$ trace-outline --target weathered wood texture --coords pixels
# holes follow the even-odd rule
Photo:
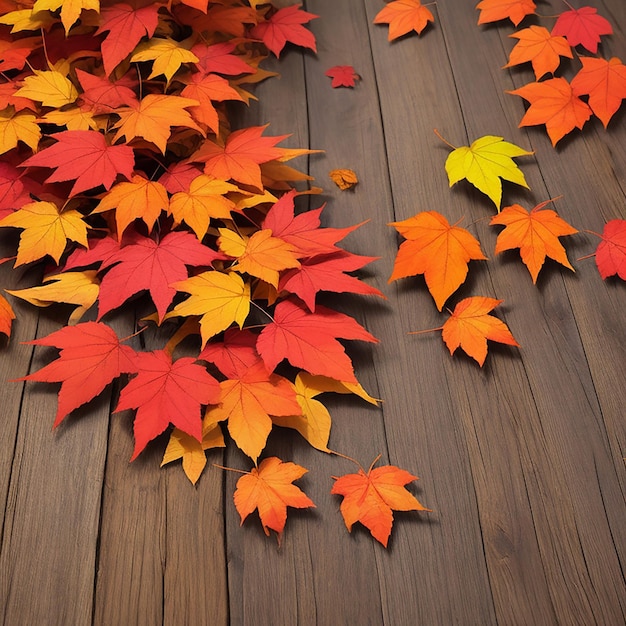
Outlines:
[[[366,272],[366,280],[383,291],[388,300],[335,296],[333,306],[344,307],[382,341],[376,346],[350,346],[359,378],[367,390],[385,400],[380,410],[345,396],[329,400],[333,421],[331,447],[368,464],[378,455],[421,476],[413,489],[432,514],[397,514],[391,546],[386,551],[360,527],[348,536],[338,511],[338,499],[330,494],[331,476],[353,471],[348,461],[316,452],[290,432],[272,434],[267,451],[295,461],[311,470],[299,483],[318,505],[314,511],[291,512],[281,548],[252,519],[241,528],[231,497],[237,477],[209,467],[193,489],[176,465],[158,470],[164,442],[159,440],[131,465],[132,436],[128,414],[110,414],[118,392],[115,387],[51,431],[55,410],[54,388],[30,383],[1,384],[0,455],[0,605],[3,624],[214,624],[444,624],[618,625],[626,622],[626,472],[626,384],[626,289],[620,280],[601,281],[593,260],[575,260],[593,251],[599,240],[585,231],[567,239],[575,274],[548,260],[535,287],[516,252],[493,257],[496,230],[487,224],[494,205],[463,182],[449,190],[443,165],[449,150],[434,134],[435,127],[454,145],[465,145],[484,134],[500,135],[536,153],[519,161],[532,190],[505,185],[505,202],[528,206],[563,194],[555,209],[575,227],[600,232],[608,219],[626,218],[626,132],[623,109],[605,131],[597,120],[552,147],[543,128],[518,129],[525,103],[507,92],[533,79],[527,68],[501,69],[513,44],[510,23],[478,28],[474,1],[434,4],[436,22],[421,37],[410,36],[389,44],[386,27],[372,25],[381,0],[307,0],[304,8],[321,16],[310,25],[317,38],[317,55],[291,48],[280,61],[266,62],[282,76],[257,86],[259,101],[239,110],[239,125],[270,123],[267,135],[292,134],[282,145],[325,150],[308,158],[308,170],[325,192],[308,200],[313,208],[327,201],[323,225],[339,227],[370,220],[344,241],[351,252],[382,257]],[[388,284],[399,239],[387,224],[433,208],[476,233],[491,260],[473,263],[468,281],[455,296],[484,295],[505,300],[499,311],[522,346],[520,350],[493,345],[483,369],[460,354],[451,359],[438,334],[409,336],[408,331],[441,326],[442,320],[419,277]],[[19,344],[57,329],[63,316],[15,303],[19,319],[0,360],[1,380],[19,377],[42,366],[54,352]],[[597,0],[593,3],[616,30],[601,46],[602,55],[626,58],[626,4],[621,0]],[[331,89],[326,68],[351,63],[362,78],[353,89]],[[353,191],[341,192],[328,180],[329,169],[354,168],[361,181]],[[210,454],[213,462],[247,468],[243,455],[231,448]],[[2,288],[27,284],[1,265]],[[119,315],[117,329],[130,335],[133,325]],[[556,1],[540,6],[544,15],[562,10]],[[11,249],[5,233],[0,233],[3,249]]]

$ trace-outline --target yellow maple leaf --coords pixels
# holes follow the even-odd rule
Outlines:
[[[138,46],[131,58],[131,62],[148,61],[154,61],[151,74],[147,77],[150,79],[163,74],[167,79],[168,83],[183,63],[199,63],[198,57],[189,50],[181,46],[179,42],[169,38],[153,38],[148,41],[143,43]]]
[[[64,126],[69,130],[93,130],[98,131],[102,129],[102,125],[95,119],[91,111],[82,109],[77,107],[73,107],[65,110],[54,110],[47,113],[43,117],[44,121],[60,126]]]
[[[161,94],[149,94],[134,106],[117,108],[116,113],[121,118],[113,128],[119,129],[113,140],[114,143],[123,136],[128,141],[136,137],[141,137],[146,140],[153,143],[165,154],[168,140],[171,134],[171,126],[182,126],[194,129],[203,134],[202,130],[193,120],[186,107],[198,105],[197,101],[178,96]]]
[[[0,112],[0,155],[18,146],[18,141],[21,141],[27,145],[34,151],[36,150],[41,136],[40,128],[36,122],[36,117],[33,113],[26,111],[14,112],[13,107],[10,107]]]
[[[46,307],[56,303],[62,303],[73,304],[77,306],[68,319],[70,325],[76,324],[97,299],[99,294],[99,282],[96,269],[76,272],[66,272],[49,276],[44,279],[45,284],[20,290],[5,290],[10,294],[39,307]]]
[[[60,17],[65,29],[66,35],[79,18],[83,9],[89,10],[93,10],[99,13],[100,7],[100,0],[37,0],[33,7],[33,11],[37,12],[45,10],[54,11],[60,8]]]
[[[238,187],[230,183],[202,174],[191,181],[188,191],[175,193],[171,198],[169,210],[175,221],[175,226],[185,221],[201,241],[209,227],[210,219],[231,219],[231,210],[235,210],[235,203],[223,195],[232,191],[238,191]]]
[[[297,248],[282,239],[272,236],[272,230],[266,229],[255,232],[250,238],[243,238],[237,233],[229,229],[218,229],[220,234],[218,241],[218,248],[227,255],[236,258],[238,271],[250,274],[278,288],[279,273],[281,270],[300,267],[300,263],[297,259]]]
[[[52,202],[40,201],[27,204],[17,211],[10,214],[0,221],[0,227],[16,227],[24,229],[21,234],[15,266],[38,260],[47,255],[51,256],[57,264],[65,249],[67,240],[75,241],[87,247],[87,231],[88,225],[84,222],[81,213],[75,210],[62,211]]]
[[[99,213],[115,209],[115,215],[118,239],[122,236],[125,229],[137,218],[141,219],[151,231],[162,210],[168,210],[169,202],[167,191],[161,183],[152,181],[138,175],[133,175],[130,182],[121,182],[113,186],[104,196],[98,206],[94,209],[93,213]]]
[[[36,12],[31,9],[23,9],[10,12],[0,17],[0,24],[12,25],[11,33],[26,31],[38,31],[41,29],[47,30],[55,21],[54,17],[47,11],[38,11]]]
[[[250,286],[235,272],[224,273],[217,271],[208,271],[182,281],[175,282],[171,286],[178,291],[189,293],[190,297],[186,300],[176,305],[174,309],[166,314],[164,319],[180,316],[201,315],[200,326],[203,346],[213,336],[227,329],[233,322],[242,327],[249,312],[250,304]]]
[[[34,75],[28,76],[24,80],[24,85],[13,94],[14,96],[27,98],[37,102],[41,102],[42,105],[57,108],[73,103],[78,98],[78,92],[70,80],[62,73],[56,70],[33,70]]]

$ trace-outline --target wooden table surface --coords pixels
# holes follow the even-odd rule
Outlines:
[[[562,194],[554,209],[577,229],[601,232],[607,220],[626,217],[626,107],[604,128],[596,119],[552,147],[543,127],[518,128],[525,101],[506,92],[534,79],[528,67],[501,70],[514,43],[510,22],[478,27],[475,0],[441,1],[432,7],[436,21],[423,34],[388,43],[387,27],[372,25],[382,0],[306,0],[304,8],[320,16],[309,25],[317,38],[318,55],[293,47],[279,60],[265,64],[282,75],[259,85],[249,110],[238,109],[240,125],[270,124],[266,135],[293,134],[281,145],[325,150],[308,158],[308,170],[325,192],[310,199],[312,209],[326,202],[324,226],[344,226],[370,220],[343,242],[351,252],[381,257],[362,274],[367,282],[383,291],[388,300],[355,296],[332,299],[380,339],[380,345],[349,345],[362,386],[384,401],[379,409],[352,397],[331,396],[331,447],[358,459],[366,468],[377,455],[421,477],[411,490],[432,513],[398,513],[388,550],[376,543],[362,526],[347,534],[330,477],[355,470],[348,461],[313,450],[295,433],[272,434],[267,451],[310,469],[299,483],[318,506],[314,511],[291,511],[280,549],[252,517],[241,527],[231,496],[238,476],[209,466],[194,488],[176,463],[159,470],[165,440],[156,440],[134,463],[130,414],[111,414],[120,389],[115,387],[75,413],[53,432],[57,385],[4,382],[0,388],[0,538],[0,620],[5,625],[323,625],[569,624],[618,626],[626,622],[626,470],[626,287],[620,279],[601,280],[593,259],[576,260],[594,251],[599,239],[585,231],[563,240],[576,273],[547,260],[535,287],[517,251],[493,256],[497,229],[488,226],[495,209],[487,198],[463,182],[450,189],[443,165],[450,149],[434,135],[434,128],[457,147],[486,134],[501,136],[536,154],[518,159],[531,190],[506,184],[504,202],[529,207]],[[505,301],[495,312],[508,324],[522,348],[492,345],[484,367],[459,354],[451,358],[438,333],[410,336],[407,331],[439,327],[442,321],[420,277],[388,283],[399,240],[389,223],[432,209],[475,232],[491,260],[472,264],[468,281],[454,298],[481,294]],[[1,380],[23,376],[47,363],[57,352],[20,343],[57,330],[64,314],[14,301],[18,318],[12,339],[0,354]],[[594,0],[592,4],[613,24],[615,34],[602,40],[601,55],[626,58],[626,3],[622,0]],[[353,89],[333,89],[324,73],[330,66],[351,64],[362,78]],[[353,168],[361,181],[353,191],[341,192],[327,177],[332,168]],[[248,468],[245,458],[232,446],[209,455],[209,462]],[[22,287],[29,270],[13,272],[1,265],[2,288]],[[559,13],[565,8],[556,0],[539,4],[541,14]],[[306,156],[293,164],[306,170]]]

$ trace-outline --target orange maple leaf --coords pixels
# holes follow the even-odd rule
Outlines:
[[[487,355],[487,340],[493,341],[519,347],[519,345],[513,337],[507,325],[496,317],[489,315],[490,311],[503,301],[486,297],[469,297],[460,301],[456,306],[450,317],[442,327],[430,330],[442,330],[442,337],[452,355],[459,346],[482,367]],[[419,334],[431,331],[417,331],[409,334]]]
[[[234,503],[243,523],[250,513],[257,509],[265,533],[268,537],[271,529],[278,533],[279,543],[286,522],[287,514],[287,507],[300,508],[316,507],[311,499],[302,491],[292,483],[303,476],[308,470],[294,463],[281,461],[278,457],[270,457],[263,460],[258,468],[254,468],[238,480],[234,497]]]
[[[434,17],[430,10],[422,4],[420,0],[394,0],[386,5],[374,18],[374,24],[389,24],[388,40],[391,41],[400,37],[414,30],[419,35],[425,29],[429,22],[434,22]]]
[[[456,225],[450,225],[444,216],[435,211],[420,212],[404,221],[389,223],[408,240],[400,245],[389,282],[405,277],[424,274],[426,284],[440,312],[447,298],[465,281],[468,270],[468,262],[473,259],[478,260],[486,260],[486,256],[482,253],[478,240],[466,230]]]
[[[499,215],[494,216],[490,221],[490,225],[502,225],[506,227],[498,236],[495,249],[496,254],[506,250],[519,248],[522,260],[528,268],[534,284],[547,256],[574,271],[567,258],[567,253],[557,237],[579,232],[558,216],[556,211],[543,209],[552,200],[548,200],[534,207],[530,212],[517,204],[504,208]]]
[[[547,73],[554,74],[560,63],[560,57],[573,58],[571,48],[565,37],[552,35],[546,28],[540,26],[532,25],[509,36],[519,40],[509,55],[509,61],[503,68],[515,66],[530,61],[537,80]]]
[[[11,331],[12,320],[15,319],[15,315],[8,301],[4,297],[0,295],[0,333],[4,334],[9,338]]]
[[[602,122],[606,129],[610,120],[620,107],[624,98],[626,98],[626,67],[619,58],[614,57],[609,60],[591,57],[579,57],[583,67],[574,77],[571,82],[571,86],[574,96],[589,95],[588,103],[592,111]]]
[[[575,128],[581,129],[590,117],[592,112],[588,105],[575,94],[566,79],[559,77],[539,82],[530,83],[508,93],[519,96],[529,101],[531,105],[519,123],[519,127],[545,124],[549,136],[553,146],[562,138]]]
[[[373,468],[378,456],[366,474],[361,467],[357,474],[349,474],[339,477],[332,476],[335,481],[330,493],[345,496],[339,508],[347,528],[350,533],[354,523],[359,522],[369,529],[373,537],[386,547],[393,526],[393,511],[430,511],[419,502],[404,486],[418,478],[405,470],[390,465]]]
[[[478,21],[478,25],[502,20],[507,18],[511,20],[516,27],[526,15],[531,15],[535,13],[536,6],[533,0],[483,0],[477,4],[476,8],[481,11]]]

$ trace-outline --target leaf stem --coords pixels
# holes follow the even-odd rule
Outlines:
[[[350,461],[357,465],[358,468],[365,473],[364,469],[360,463],[355,459],[349,456],[343,454],[339,452],[332,450],[329,449],[329,453],[340,457]]]
[[[241,469],[232,468],[213,463],[212,465],[217,468],[220,469],[229,471],[246,475],[250,473],[249,471],[239,470]]]
[[[119,343],[125,342],[134,337],[139,335],[145,331],[148,327],[147,325],[141,328],[134,333],[130,335],[119,340]]]
[[[371,464],[368,470],[367,474],[369,475],[373,468],[375,464],[379,461],[382,456],[382,454],[379,454],[374,460]]]
[[[437,137],[449,147],[454,150],[458,149],[457,148],[449,142],[441,135],[437,129],[434,129],[434,132]]]
[[[272,323],[276,323],[274,319],[269,312],[268,312],[254,301],[255,300],[250,300],[250,303],[254,306],[260,311],[264,313],[271,321]]]
[[[411,335],[423,334],[431,332],[443,330],[443,326],[435,328],[434,328],[416,331],[411,331],[407,333]]]

